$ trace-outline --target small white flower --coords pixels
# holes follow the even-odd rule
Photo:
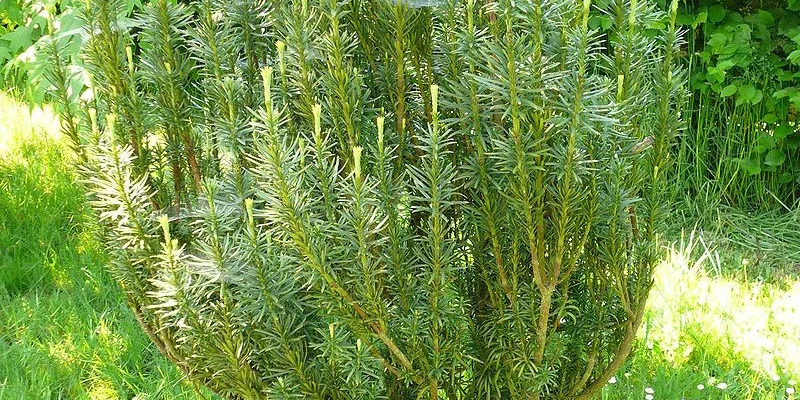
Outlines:
[[[698,390],[704,390],[705,386],[702,384],[698,384],[697,387]]]
[[[727,389],[728,385],[724,382],[721,382],[716,385],[716,386],[718,389],[723,390]]]
[[[650,394],[654,394],[654,389],[653,389],[649,387],[645,388],[645,393]]]
[[[610,384],[614,384],[618,381],[617,380],[615,376],[613,376],[609,379],[608,383]]]
[[[648,342],[647,341],[646,346],[648,350],[652,350],[653,348],[653,344],[652,342]]]
[[[749,264],[749,260],[745,258],[746,259],[742,259],[742,265],[747,266]]]
[[[646,400],[653,400],[654,398],[654,396],[650,394],[647,394],[645,397]]]
[[[776,374],[773,374],[771,377],[771,378],[774,382],[778,382],[780,380],[780,376]]]
[[[795,393],[795,389],[793,387],[789,387],[785,389],[787,395],[791,395]]]
[[[788,383],[791,386],[796,386],[796,382],[793,380],[789,380]]]

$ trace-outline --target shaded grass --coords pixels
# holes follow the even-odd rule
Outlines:
[[[0,94],[0,194],[0,336],[0,399],[116,399],[120,398],[161,399],[196,398],[194,391],[183,382],[176,368],[160,356],[136,323],[115,283],[103,268],[106,258],[91,229],[91,217],[76,179],[69,152],[54,132],[53,120],[40,111],[32,117],[26,108]]]
[[[725,206],[708,207],[689,200],[681,203],[681,208],[677,210],[672,237],[679,237],[682,229],[696,229],[701,236],[697,245],[712,253],[706,264],[708,268],[719,275],[755,283],[782,283],[790,285],[800,277],[800,206],[793,209],[778,209],[767,212],[752,213]]]

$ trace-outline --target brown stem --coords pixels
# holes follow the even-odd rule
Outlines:
[[[576,385],[575,384],[576,391],[587,383],[591,375],[594,370],[597,359],[598,352],[595,348],[590,354],[587,360],[586,370]]]
[[[179,160],[172,159],[172,172],[174,185],[175,195],[175,209],[180,210],[181,201],[182,193],[182,175]]]
[[[634,319],[628,321],[624,339],[620,344],[610,364],[590,383],[575,397],[575,400],[590,400],[592,396],[598,392],[607,383],[610,378],[622,365],[625,360],[631,352],[637,330],[642,320],[645,308],[646,300],[646,296],[637,308]]]
[[[541,298],[537,331],[537,351],[534,358],[535,362],[538,364],[543,360],[547,337],[548,324],[550,313],[550,309],[552,298],[553,289],[548,287],[541,291]]]
[[[185,131],[180,134],[186,148],[187,157],[190,170],[195,188],[195,189],[199,194],[201,187],[201,175],[195,153],[194,142],[190,136],[188,132]]]

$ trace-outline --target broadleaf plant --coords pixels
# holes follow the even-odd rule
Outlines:
[[[665,188],[674,136],[680,131],[684,73],[674,65],[680,36],[675,24],[677,1],[667,11],[645,1],[498,0],[480,4],[473,0],[454,0],[428,5],[378,0],[198,1],[188,4],[154,0],[130,20],[120,21],[122,4],[112,0],[89,0],[85,12],[88,28],[84,57],[96,98],[72,109],[70,133],[85,156],[84,174],[112,261],[111,268],[139,322],[162,353],[177,364],[191,380],[231,399],[588,399],[597,393],[630,354],[659,259],[659,230],[667,213]],[[592,8],[608,17],[611,35],[589,28]]]

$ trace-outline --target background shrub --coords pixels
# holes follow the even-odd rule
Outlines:
[[[95,97],[88,104],[71,102],[55,41],[50,57],[56,67],[47,75],[61,101],[62,127],[80,153],[117,277],[137,318],[157,347],[190,377],[225,397],[398,398],[589,398],[601,388],[629,355],[652,281],[667,196],[664,179],[670,167],[672,139],[680,128],[683,72],[674,65],[680,39],[676,29],[677,1],[666,14],[653,4],[620,1],[596,4],[612,21],[609,34],[588,28],[592,4],[557,1],[499,2],[480,7],[471,0],[423,7],[388,2],[198,2],[186,5],[156,0],[127,20],[123,3],[94,0],[87,3],[84,57]]]

